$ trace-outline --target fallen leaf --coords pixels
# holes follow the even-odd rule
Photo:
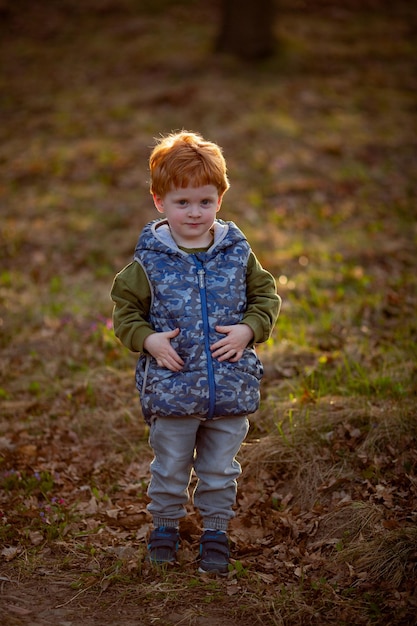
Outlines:
[[[24,616],[31,614],[32,611],[16,605],[6,605],[6,609],[11,612],[17,615]]]
[[[16,546],[11,546],[13,547],[4,547],[0,554],[4,557],[6,561],[10,561],[14,559],[21,552],[20,548]]]
[[[32,544],[36,546],[40,545],[44,540],[44,538],[43,534],[39,531],[33,531],[29,533],[29,537]]]

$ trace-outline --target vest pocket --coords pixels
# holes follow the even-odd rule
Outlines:
[[[139,358],[137,362],[136,370],[135,374],[136,386],[138,390],[141,397],[145,395],[146,384],[148,376],[150,362],[152,357],[149,354],[147,355],[142,354]]]

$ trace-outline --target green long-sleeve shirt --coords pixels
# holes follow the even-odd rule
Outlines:
[[[149,315],[152,297],[149,282],[143,269],[139,263],[133,261],[117,274],[114,280],[111,292],[111,297],[114,303],[113,320],[115,334],[126,347],[134,352],[144,352],[143,345],[146,337],[155,332],[149,321]],[[248,259],[247,274],[247,308],[241,323],[245,323],[253,330],[254,336],[252,343],[260,343],[266,341],[269,337],[275,324],[280,311],[281,299],[276,292],[276,285],[273,276],[263,268],[252,251]],[[201,252],[201,249],[181,249],[191,253]]]

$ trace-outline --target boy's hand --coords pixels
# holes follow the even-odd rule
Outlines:
[[[177,336],[180,332],[179,328],[172,331],[162,332],[156,332],[146,337],[143,345],[146,350],[156,359],[158,366],[166,368],[174,372],[181,370],[184,364],[184,362],[175,350],[171,345],[171,339]]]
[[[231,362],[237,362],[242,356],[244,350],[253,338],[254,334],[251,328],[246,324],[239,324],[228,326],[216,326],[215,330],[220,333],[225,334],[225,337],[213,344],[210,348],[212,352],[212,356],[220,361],[228,360]]]

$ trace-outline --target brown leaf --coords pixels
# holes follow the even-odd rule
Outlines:
[[[10,546],[12,547],[7,547],[3,548],[0,554],[4,557],[6,561],[10,561],[20,554],[21,550],[21,548],[17,546]]]
[[[29,537],[32,544],[36,546],[40,545],[44,540],[44,538],[43,534],[39,531],[33,531],[29,533]]]
[[[10,612],[20,616],[26,616],[31,614],[32,610],[27,609],[23,607],[16,605],[5,604],[5,608]]]

